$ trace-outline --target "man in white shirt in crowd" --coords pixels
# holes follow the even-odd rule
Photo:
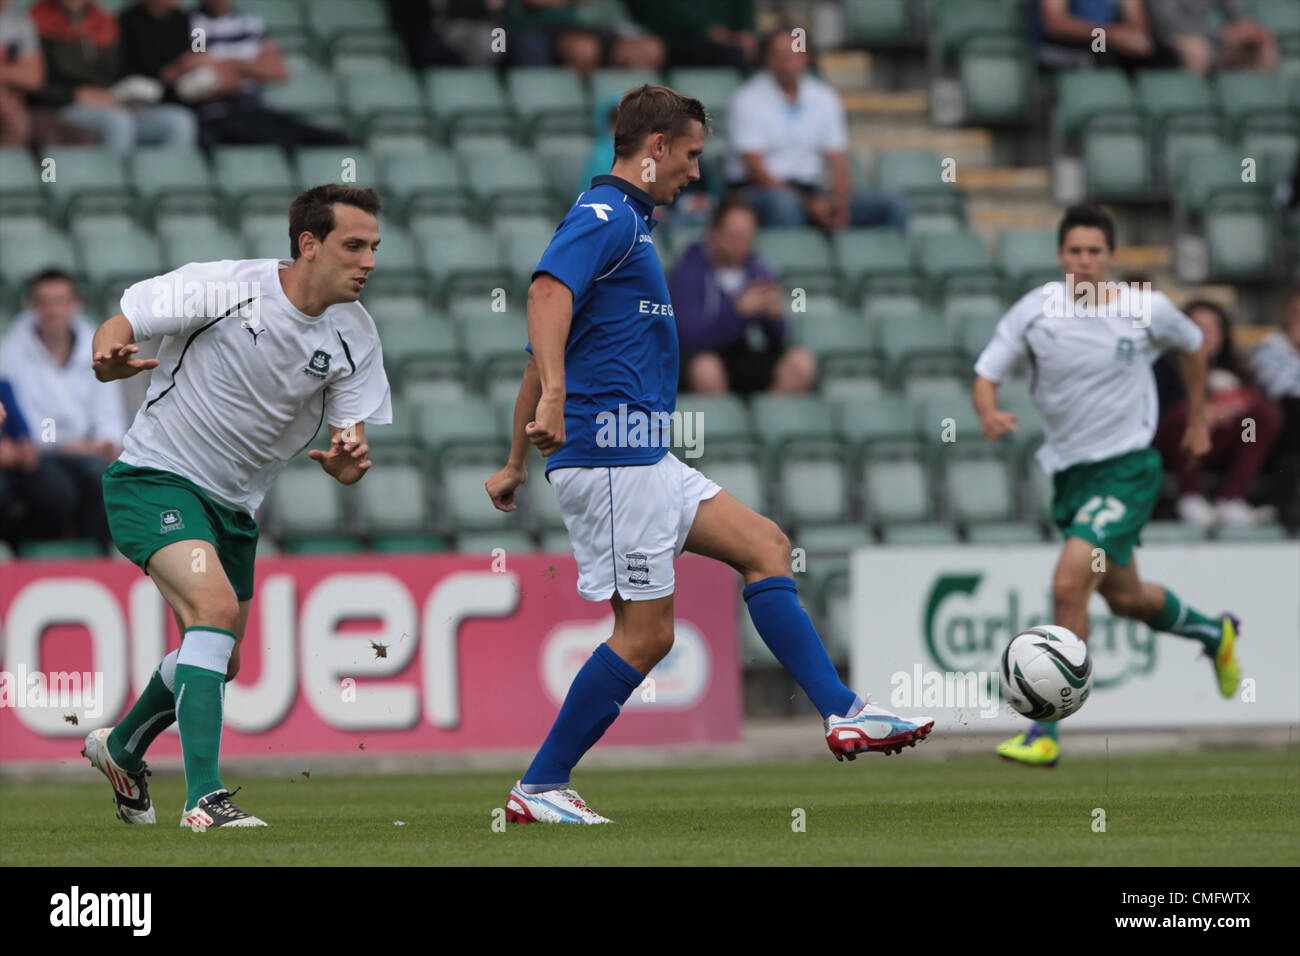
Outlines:
[[[100,479],[107,465],[118,457],[126,427],[126,408],[121,384],[103,387],[85,360],[90,353],[94,328],[82,313],[83,303],[73,277],[55,267],[39,272],[28,281],[28,309],[18,315],[0,344],[0,377],[9,380],[40,457],[49,459],[48,467],[40,469],[41,482],[32,516],[43,529],[32,535],[93,538],[106,548],[109,538]]]
[[[848,154],[849,140],[845,111],[836,91],[822,80],[807,74],[806,38],[779,31],[769,36],[764,44],[764,69],[737,89],[729,106],[726,127],[729,138],[726,177],[730,185],[744,189],[745,198],[758,209],[762,226],[818,226],[831,232],[847,227],[888,226],[904,232],[908,213],[904,198],[896,195],[854,190]]]

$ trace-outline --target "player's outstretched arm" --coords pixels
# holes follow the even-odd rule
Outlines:
[[[97,379],[103,383],[129,377],[147,369],[152,369],[159,364],[157,359],[139,359],[131,357],[140,349],[134,344],[134,334],[130,323],[123,314],[118,314],[104,322],[95,333],[92,344],[92,366]]]
[[[535,419],[537,405],[542,393],[540,379],[535,358],[531,355],[524,371],[514,411],[510,456],[507,465],[485,482],[485,488],[496,508],[506,512],[516,510],[514,499],[517,488],[527,481],[527,458],[530,448],[527,425]]]
[[[368,457],[369,448],[364,431],[364,423],[357,423],[345,429],[330,425],[331,441],[328,451],[313,449],[308,452],[309,457],[319,462],[324,470],[342,484],[349,485],[360,480],[372,465]]]
[[[984,437],[990,440],[997,440],[1009,432],[1013,433],[1017,431],[1016,423],[1019,418],[1016,414],[997,410],[997,383],[977,375],[972,390],[972,401],[976,412],[980,420]]]

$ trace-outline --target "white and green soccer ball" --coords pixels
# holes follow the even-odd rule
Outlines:
[[[1013,638],[1002,655],[999,671],[1003,697],[1015,711],[1035,721],[1052,722],[1064,719],[1079,710],[1088,698],[1092,685],[1092,665],[1086,643],[1067,628],[1054,625],[1042,625],[1029,629]]]

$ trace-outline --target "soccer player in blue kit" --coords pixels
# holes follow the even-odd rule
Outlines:
[[[595,177],[564,217],[535,270],[528,297],[529,358],[516,404],[509,463],[485,483],[496,508],[513,511],[516,489],[527,480],[526,461],[530,443],[541,451],[578,562],[578,593],[589,601],[610,601],[614,615],[613,634],[580,669],[537,756],[507,798],[507,819],[512,822],[607,823],[570,788],[571,770],[617,718],[622,705],[673,645],[674,556],[686,550],[724,561],[743,575],[744,599],[759,634],[821,712],[828,746],[839,761],[865,751],[893,753],[926,737],[934,727],[931,718],[905,719],[869,704],[842,683],[798,597],[790,571],[790,541],[773,521],[759,515],[670,453],[667,420],[675,406],[679,360],[675,323],[666,281],[651,235],[654,206],[669,203],[698,177],[707,119],[702,103],[665,87],[647,85],[627,91],[618,108],[612,174]],[[610,422],[637,418],[637,412],[662,426],[611,435]]]

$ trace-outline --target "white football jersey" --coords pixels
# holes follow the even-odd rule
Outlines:
[[[165,470],[187,477],[223,505],[254,514],[283,465],[312,443],[323,422],[342,429],[356,423],[388,424],[392,419],[390,392],[375,323],[360,303],[337,303],[315,317],[300,312],[287,299],[278,276],[289,260],[264,259],[190,263],[170,273],[130,285],[121,298],[121,311],[131,324],[136,342],[163,336],[147,397],[123,441],[122,460],[128,464]]]
[[[1003,381],[1022,357],[1029,360],[1032,374],[1031,395],[1044,421],[1045,441],[1035,456],[1048,475],[1079,463],[1096,462],[1150,446],[1158,421],[1157,391],[1151,364],[1168,348],[1190,353],[1200,348],[1202,335],[1198,326],[1174,306],[1164,294],[1126,286],[1119,298],[1099,307],[1067,302],[1065,282],[1050,282],[1025,294],[999,321],[993,338],[976,361],[975,373],[996,383]]]

